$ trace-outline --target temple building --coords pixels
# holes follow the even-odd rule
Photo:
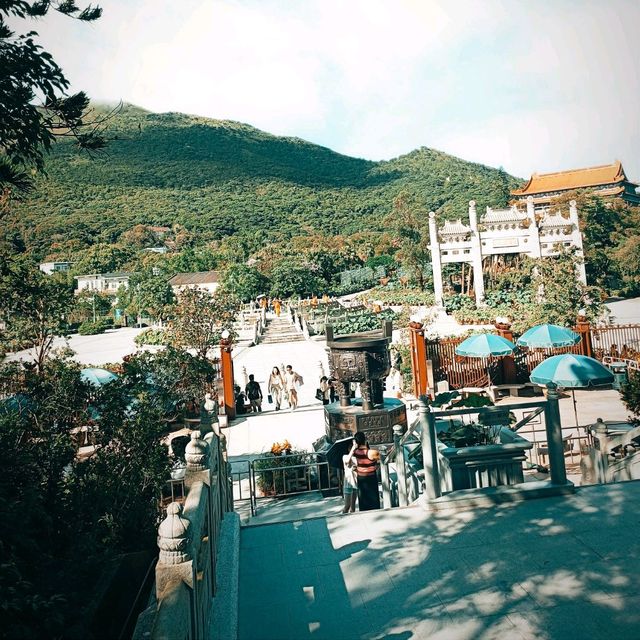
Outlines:
[[[438,305],[442,307],[444,294],[442,271],[443,264],[458,263],[469,264],[473,272],[474,291],[477,304],[484,302],[483,260],[489,256],[519,254],[541,259],[557,256],[566,248],[573,248],[579,257],[583,257],[583,239],[579,227],[578,211],[575,199],[569,203],[568,210],[551,212],[535,212],[533,197],[527,196],[525,212],[513,205],[510,209],[497,210],[487,207],[484,215],[478,216],[475,202],[470,200],[468,214],[469,220],[468,224],[460,219],[453,221],[448,220],[438,228],[434,212],[429,213],[430,248],[432,261],[435,299]],[[583,262],[577,269],[576,278],[586,285],[586,272]]]
[[[553,199],[569,191],[583,189],[603,197],[617,197],[630,204],[640,205],[640,196],[636,191],[639,185],[627,179],[621,162],[617,161],[613,164],[544,174],[533,174],[527,183],[522,187],[511,192],[514,204],[522,203],[531,195],[536,209],[545,209],[549,207]]]

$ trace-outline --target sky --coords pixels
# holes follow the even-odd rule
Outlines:
[[[296,136],[351,156],[375,160],[390,159],[424,146],[499,168],[519,176],[622,161],[629,178],[640,181],[640,0],[268,0],[102,0],[103,18],[89,25],[54,14],[32,25],[76,89],[86,91],[94,100],[130,102],[155,112],[175,111],[244,122],[277,135]]]

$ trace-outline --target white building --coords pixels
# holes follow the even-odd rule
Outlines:
[[[97,292],[116,293],[120,286],[128,287],[131,274],[123,272],[118,273],[96,274],[82,275],[74,277],[78,283],[77,291],[89,290]]]
[[[46,274],[50,275],[56,272],[65,272],[69,271],[73,263],[66,261],[57,261],[55,262],[46,262],[39,265],[40,270]]]
[[[184,273],[179,273],[173,276],[169,281],[175,295],[185,289],[192,289],[196,288],[208,291],[212,294],[220,285],[219,279],[221,275],[216,271],[208,271],[204,272]]]
[[[536,258],[544,258],[558,255],[563,247],[575,247],[579,256],[583,255],[583,242],[579,226],[576,202],[572,200],[568,212],[535,212],[533,198],[529,196],[526,202],[526,211],[519,210],[516,206],[502,210],[494,210],[488,207],[478,223],[475,201],[469,202],[469,225],[464,224],[460,218],[455,222],[447,221],[438,229],[434,212],[429,213],[430,246],[432,258],[434,288],[436,304],[443,306],[442,264],[453,263],[468,263],[472,266],[476,302],[481,303],[484,298],[483,259],[490,255],[521,254]],[[580,264],[578,275],[580,281],[586,284],[586,274],[584,264]]]

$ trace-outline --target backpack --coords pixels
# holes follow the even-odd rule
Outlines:
[[[257,382],[253,381],[247,385],[247,395],[250,400],[254,400],[259,399],[260,395],[260,390],[259,386]]]

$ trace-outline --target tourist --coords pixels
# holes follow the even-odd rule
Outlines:
[[[329,378],[328,383],[329,384],[330,402],[332,403],[336,402],[337,398],[336,380],[333,378]]]
[[[246,413],[246,398],[244,393],[239,385],[234,385],[235,403],[236,410],[236,414],[240,415]]]
[[[323,405],[328,405],[330,401],[330,391],[331,391],[327,376],[322,376],[320,380],[318,392],[319,398],[317,399],[321,399]]]
[[[259,383],[255,381],[254,374],[249,374],[249,381],[245,388],[246,394],[251,406],[251,411],[255,413],[262,412],[261,404],[262,404],[263,395]]]
[[[377,473],[377,462],[380,457],[379,451],[369,448],[364,432],[359,431],[355,433],[354,442],[349,455],[354,457],[356,461],[356,467],[358,486],[358,502],[360,511],[372,510],[380,508]]]
[[[292,411],[296,409],[298,404],[298,387],[303,385],[303,377],[293,370],[291,365],[287,365],[284,378],[288,401],[290,408]]]
[[[344,506],[342,513],[355,512],[355,507],[358,490],[358,482],[356,472],[356,462],[352,455],[343,455],[343,463],[344,477],[343,484]]]
[[[268,383],[268,393],[271,394],[272,398],[275,403],[275,410],[279,411],[281,407],[281,404],[286,387],[284,378],[277,366],[274,366],[270,375]]]

